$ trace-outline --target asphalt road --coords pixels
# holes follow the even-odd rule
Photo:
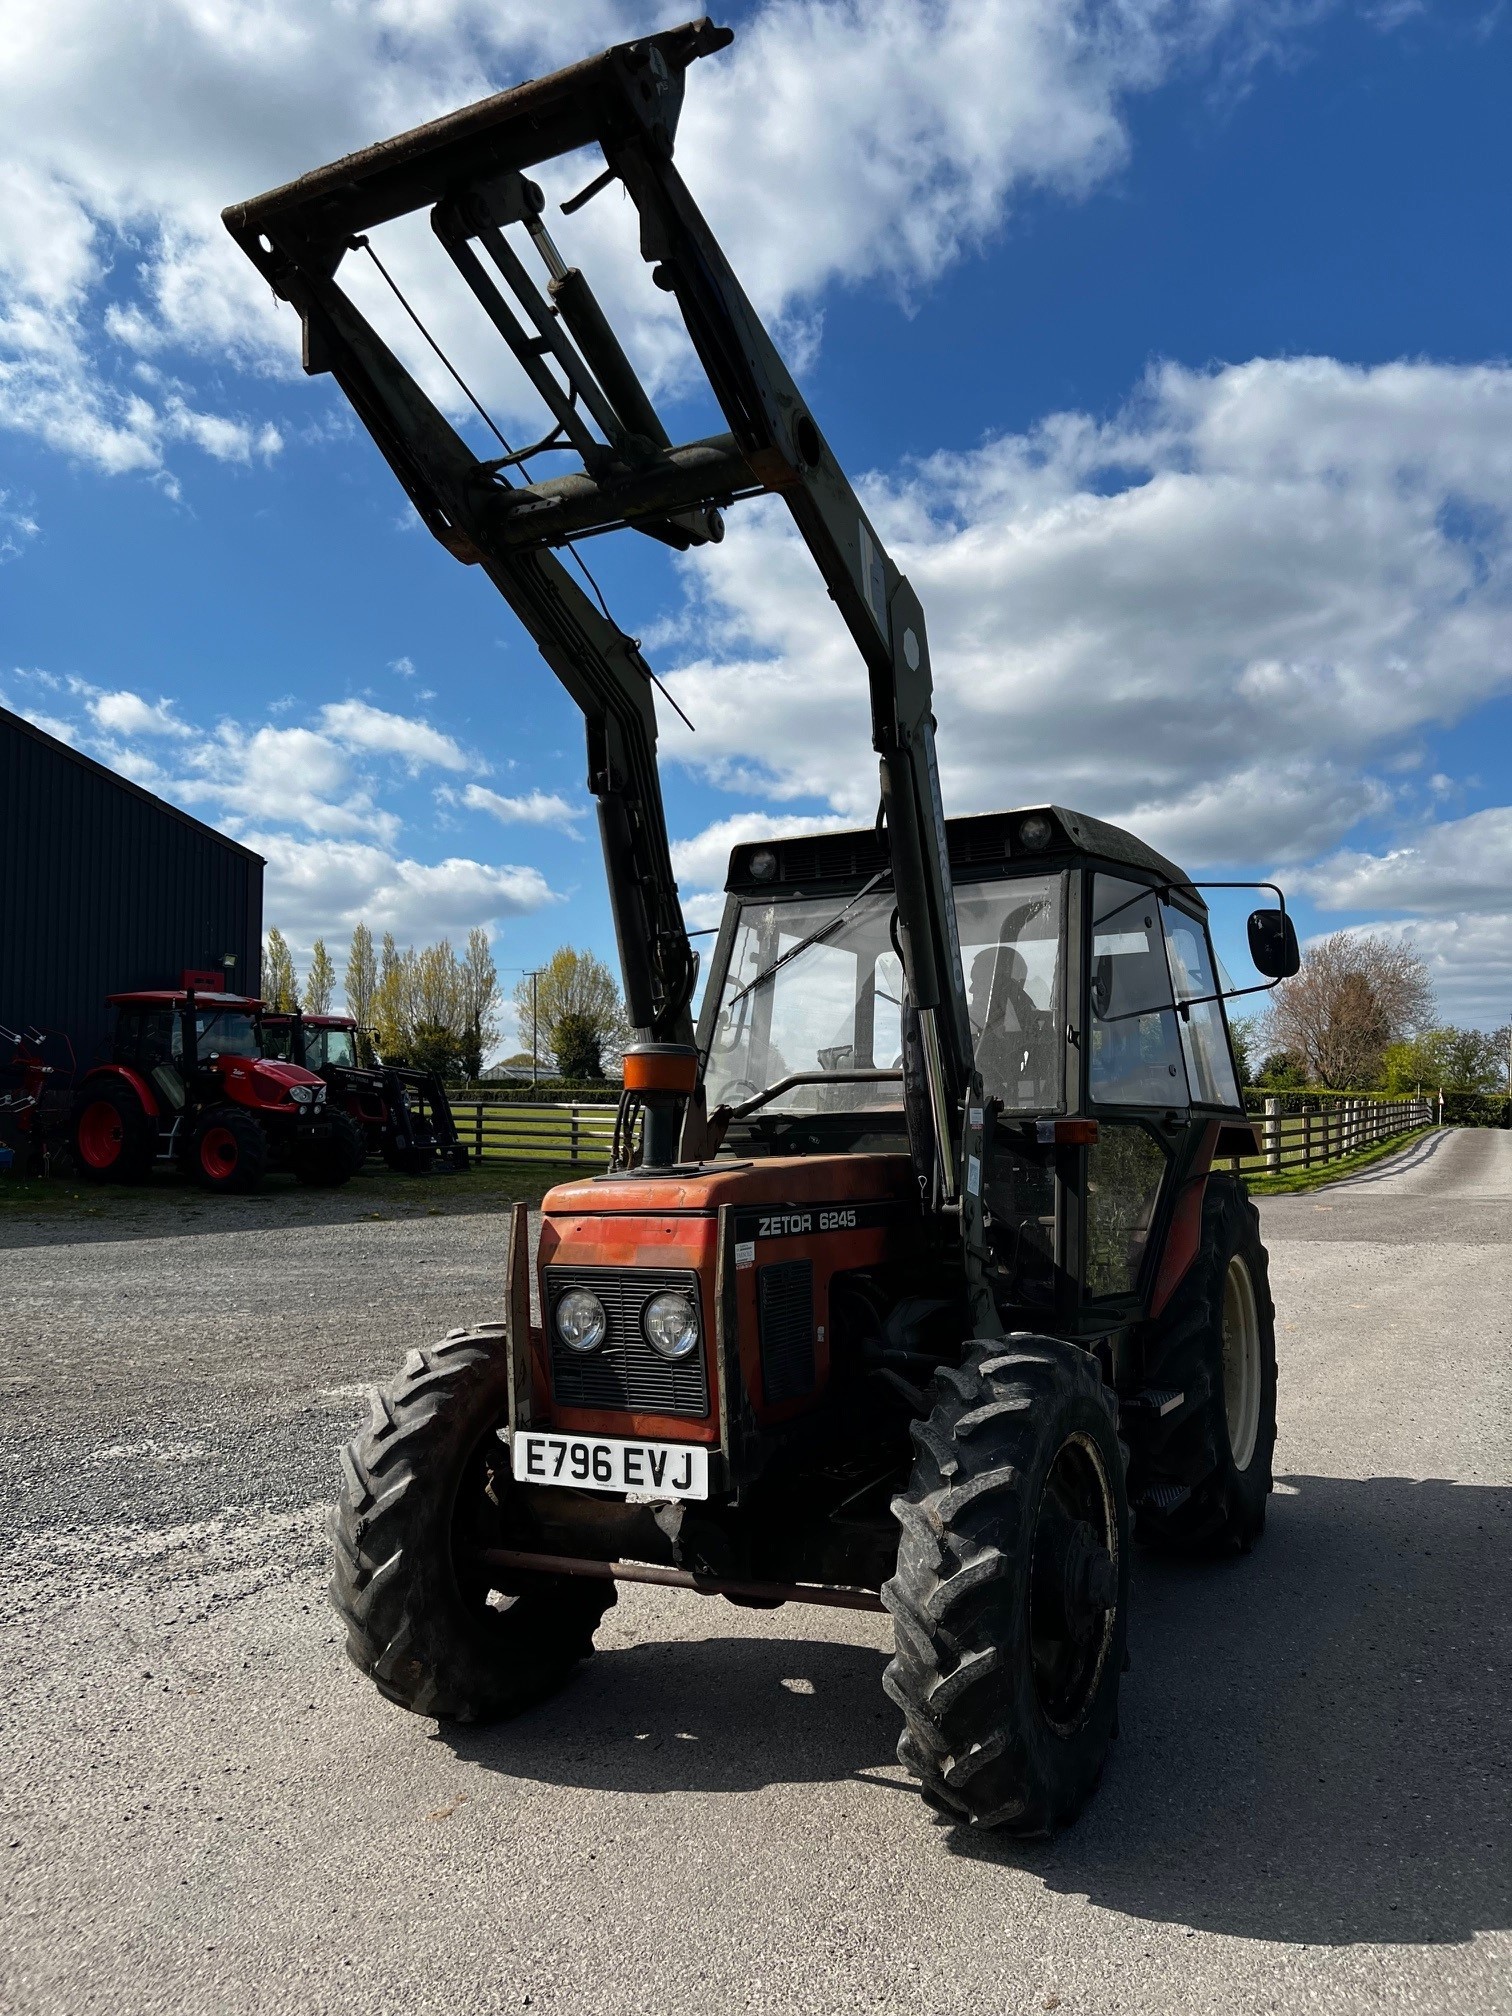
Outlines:
[[[478,1211],[377,1223],[310,1206],[44,1221],[0,1229],[0,1431],[5,1579],[0,1614],[0,2007],[9,2012],[156,2012],[795,2011],[1086,2012],[1497,2011],[1512,2007],[1512,1446],[1512,1134],[1435,1136],[1401,1168],[1262,1207],[1281,1317],[1281,1485],[1261,1549],[1222,1569],[1139,1562],[1121,1734],[1096,1803],[1059,1841],[1026,1847],[935,1823],[894,1764],[895,1714],[880,1692],[887,1620],[796,1608],[761,1614],[664,1592],[627,1591],[601,1634],[602,1651],[563,1695],[510,1727],[450,1733],[391,1708],[344,1662],[324,1599],[319,1525],[337,1444],[360,1414],[359,1385],[453,1323],[497,1311],[503,1223]]]

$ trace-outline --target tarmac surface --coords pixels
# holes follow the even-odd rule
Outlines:
[[[559,1697],[511,1725],[447,1731],[388,1706],[346,1662],[325,1600],[321,1517],[335,1477],[333,1450],[362,1417],[361,1385],[454,1324],[498,1313],[504,1219],[484,1210],[374,1222],[299,1198],[266,1209],[39,1219],[0,1226],[0,1517],[7,1572],[0,1610],[0,2008],[8,2012],[444,2012],[713,2011],[1144,2012],[1505,2011],[1512,2005],[1512,1322],[1512,1134],[1435,1135],[1401,1161],[1312,1195],[1264,1201],[1281,1351],[1279,1486],[1261,1548],[1222,1568],[1138,1560],[1121,1732],[1096,1801],[1058,1841],[1026,1846],[937,1824],[893,1760],[898,1720],[879,1688],[891,1628],[885,1618],[796,1608],[761,1614],[675,1593],[628,1590],[604,1624],[600,1653]]]

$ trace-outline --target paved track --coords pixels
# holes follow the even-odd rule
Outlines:
[[[1055,1844],[1024,1847],[938,1827],[892,1761],[896,1718],[880,1692],[886,1620],[792,1609],[763,1615],[658,1592],[628,1592],[602,1634],[603,1651],[562,1697],[505,1730],[446,1734],[386,1706],[343,1660],[322,1598],[318,1522],[336,1444],[356,1416],[355,1384],[497,1296],[500,1221],[467,1214],[376,1225],[309,1208],[203,1217],[41,1225],[0,1235],[0,1428],[7,1574],[0,1620],[0,2008],[8,2012],[401,2012],[694,2010],[1019,2012],[1504,2011],[1512,2004],[1512,1666],[1507,1556],[1512,1524],[1512,1134],[1437,1136],[1403,1167],[1262,1206],[1281,1316],[1281,1487],[1257,1555],[1219,1570],[1140,1562],[1120,1739],[1095,1806]]]

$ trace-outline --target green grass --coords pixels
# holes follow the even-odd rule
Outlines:
[[[1426,1127],[1391,1137],[1366,1149],[1321,1165],[1274,1174],[1242,1172],[1246,1185],[1252,1194],[1264,1196],[1306,1193],[1322,1188],[1409,1147],[1428,1134],[1437,1131],[1436,1127]]]

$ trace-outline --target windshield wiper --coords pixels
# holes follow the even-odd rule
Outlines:
[[[727,1015],[735,1005],[807,949],[829,937],[873,890],[890,875],[890,870],[884,869],[876,874],[839,913],[782,954],[727,1001],[722,1012]]]

